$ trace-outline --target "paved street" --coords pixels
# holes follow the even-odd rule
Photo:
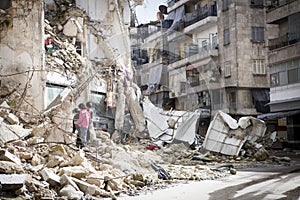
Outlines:
[[[264,200],[270,200],[281,199],[296,200],[300,199],[300,164],[292,166],[278,166],[238,170],[237,174],[216,180],[209,180],[176,185],[172,187],[162,190],[152,191],[142,195],[133,197],[123,197],[118,199],[127,200],[161,200],[159,199],[168,200],[180,200],[184,199],[189,200],[218,200],[222,199],[241,200],[251,200],[255,199]]]

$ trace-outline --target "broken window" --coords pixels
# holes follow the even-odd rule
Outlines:
[[[45,108],[56,98],[65,87],[66,86],[50,83],[46,83],[45,100]]]
[[[200,85],[199,78],[199,70],[198,72],[197,68],[192,68],[194,69],[186,70],[187,81],[189,82],[189,83],[191,87],[197,86]]]

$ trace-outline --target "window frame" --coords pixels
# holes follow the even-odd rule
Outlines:
[[[222,0],[222,10],[223,12],[228,10],[229,8],[229,0]]]
[[[265,34],[264,27],[257,27],[252,26],[251,29],[251,41],[255,43],[259,43],[264,42],[265,38],[264,40]]]
[[[229,28],[225,29],[223,31],[223,38],[224,42],[223,40],[224,46],[226,45],[229,45],[230,43],[230,33]]]
[[[253,59],[252,62],[252,73],[255,75],[266,75],[266,68],[265,63],[264,61],[266,60],[262,59]]]

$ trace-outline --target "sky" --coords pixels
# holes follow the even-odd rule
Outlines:
[[[159,5],[167,5],[167,0],[144,0],[144,2],[142,6],[137,6],[136,9],[136,14],[138,21],[139,24],[145,23],[149,23],[151,21],[155,21],[157,20],[156,13],[159,11],[158,8]]]

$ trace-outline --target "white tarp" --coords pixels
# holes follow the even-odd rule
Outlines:
[[[219,111],[214,117],[214,118],[210,124],[208,129],[203,143],[203,147],[208,150],[215,152],[221,153],[227,155],[238,155],[239,152],[243,144],[247,141],[255,142],[259,138],[264,136],[266,130],[266,126],[263,121],[253,117],[244,117],[240,118],[238,122],[226,113]]]
[[[144,98],[143,103],[144,115],[147,122],[147,126],[150,136],[153,140],[166,142],[171,143],[174,139],[190,143],[191,145],[194,141],[196,129],[196,123],[201,113],[197,109],[195,112],[179,111],[174,110],[166,111],[153,105],[148,98]]]

